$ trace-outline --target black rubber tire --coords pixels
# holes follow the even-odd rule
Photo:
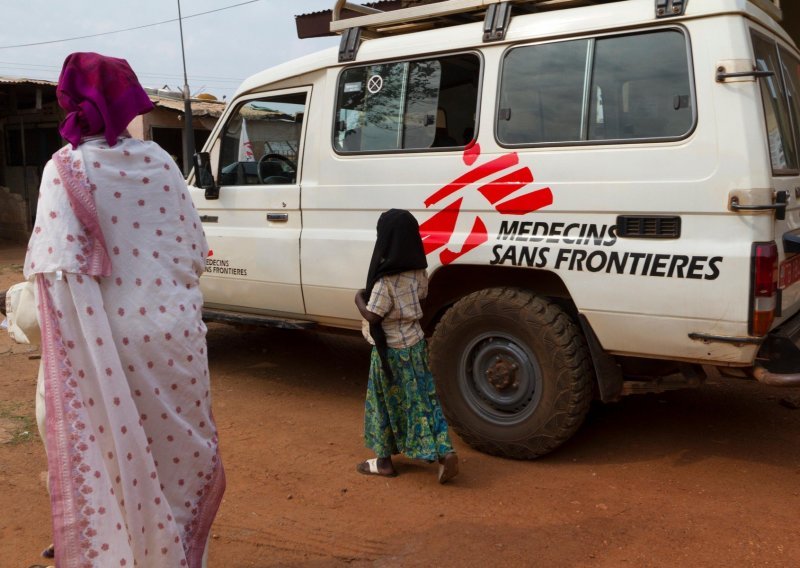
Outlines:
[[[594,382],[588,349],[579,327],[569,315],[556,304],[525,290],[510,288],[491,288],[465,296],[447,311],[437,326],[430,343],[431,366],[445,415],[451,427],[469,445],[485,453],[518,459],[532,459],[549,453],[569,439],[580,427],[590,407]],[[475,361],[488,361],[498,349],[509,355],[509,359],[522,362],[519,368],[526,387],[512,390],[512,396],[519,397],[513,408],[497,408],[494,396],[504,392],[491,386]]]

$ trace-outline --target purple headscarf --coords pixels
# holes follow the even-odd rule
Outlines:
[[[59,129],[62,136],[76,149],[83,137],[102,134],[110,146],[115,145],[118,137],[124,131],[135,116],[149,112],[154,106],[127,61],[89,52],[71,54],[66,58],[59,79],[57,90],[58,103],[68,114]]]

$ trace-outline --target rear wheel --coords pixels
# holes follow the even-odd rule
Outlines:
[[[528,291],[508,288],[493,288],[474,293],[457,302],[444,316],[437,326],[430,345],[432,367],[445,414],[452,428],[470,445],[486,453],[521,459],[535,458],[553,450],[574,434],[582,423],[591,402],[592,376],[588,351],[583,336],[573,319],[557,305]]]

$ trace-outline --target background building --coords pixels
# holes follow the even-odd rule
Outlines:
[[[35,217],[42,170],[52,154],[65,144],[58,131],[58,125],[65,115],[56,102],[56,83],[48,81],[0,77],[0,238],[24,242],[28,239]],[[156,108],[152,112],[135,118],[129,126],[130,134],[137,138],[156,141],[182,165],[182,136],[184,105],[181,93],[148,89],[148,93]],[[205,98],[192,100],[193,127],[197,149],[201,148],[225,106],[223,102]]]

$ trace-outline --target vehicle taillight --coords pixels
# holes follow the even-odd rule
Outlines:
[[[769,243],[754,243],[753,247],[752,260],[753,287],[751,303],[750,336],[766,336],[774,320],[778,296],[778,258],[777,245],[773,242]]]

